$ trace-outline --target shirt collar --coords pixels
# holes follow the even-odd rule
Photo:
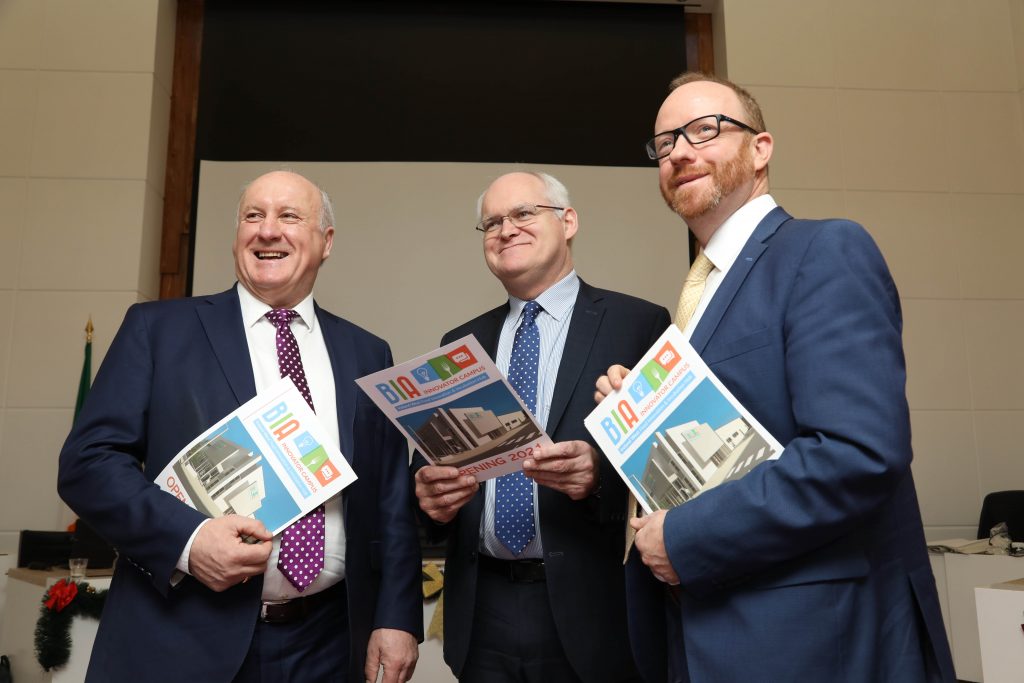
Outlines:
[[[579,291],[579,277],[573,269],[566,276],[539,295],[535,300],[545,312],[556,320],[561,320],[572,311]],[[524,307],[527,302],[514,296],[509,296],[510,316],[517,320],[521,315]]]
[[[239,282],[236,288],[239,298],[244,327],[248,329],[265,319],[265,315],[272,307],[258,299]],[[311,332],[316,328],[316,320],[314,302],[312,292],[292,309],[299,314],[299,322]]]
[[[757,226],[767,214],[778,205],[770,194],[763,194],[750,201],[735,212],[715,231],[704,250],[705,254],[719,271],[728,271]]]

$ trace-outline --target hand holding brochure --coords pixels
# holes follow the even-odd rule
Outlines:
[[[622,389],[607,396],[585,420],[586,427],[647,513],[676,506],[725,481],[739,478],[763,461],[780,457],[783,448],[748,412],[721,383],[683,336],[678,327],[672,324],[624,380]]]
[[[358,379],[357,384],[416,446],[431,464],[459,467],[460,474],[470,474],[483,481],[521,468],[521,461],[529,457],[537,446],[553,443],[474,337],[469,335],[409,361]]]
[[[257,518],[274,534],[337,494],[357,478],[348,462],[326,436],[325,430],[289,378],[283,378],[191,441],[160,473],[157,482],[161,488],[210,517],[237,514]]]

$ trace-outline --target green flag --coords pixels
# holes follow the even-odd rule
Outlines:
[[[90,318],[85,329],[86,333],[86,340],[84,350],[84,357],[83,364],[74,412],[74,418],[77,418],[80,411],[91,386],[91,366],[92,346],[93,326]]]

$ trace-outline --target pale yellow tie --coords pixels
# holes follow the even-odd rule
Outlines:
[[[708,276],[714,268],[714,264],[708,258],[702,249],[695,259],[685,279],[678,303],[674,322],[677,327],[684,329],[695,311],[703,294]],[[639,517],[641,512],[635,497],[630,491],[627,507],[627,521],[625,551],[623,563],[628,559],[629,552],[635,539],[635,531],[630,524],[630,520]]]
[[[709,260],[702,249],[698,254],[691,267],[684,282],[677,307],[674,323],[681,329],[685,328],[698,305],[704,291],[708,275],[714,268],[714,264]]]

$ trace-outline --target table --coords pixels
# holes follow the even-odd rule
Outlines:
[[[1024,673],[1024,633],[1021,628],[1024,623],[1024,580],[996,584],[988,588],[976,588],[977,616],[980,635],[981,654],[984,676],[986,683],[1018,683]]]
[[[67,569],[49,570],[32,570],[24,568],[14,568],[7,572],[6,604],[3,615],[3,626],[0,630],[0,653],[7,654],[10,658],[13,680],[17,683],[78,683],[84,680],[87,665],[98,624],[97,620],[76,617],[72,622],[70,632],[73,645],[67,665],[58,670],[45,672],[36,661],[34,647],[34,633],[42,599],[48,587],[67,575]],[[111,570],[87,570],[87,579],[90,585],[100,591],[110,586]]]
[[[18,568],[8,570],[6,605],[0,628],[0,653],[10,656],[14,683],[81,683],[84,679],[99,621],[85,618],[75,618],[72,622],[70,633],[73,644],[68,665],[52,672],[44,672],[36,660],[34,648],[34,633],[42,598],[47,588],[58,580],[67,576],[67,570],[41,571]],[[421,644],[419,650],[419,660],[413,680],[425,683],[454,683],[456,679],[443,661],[441,641],[430,639]],[[87,581],[98,590],[109,588],[111,570],[88,570]],[[424,604],[424,624],[429,624],[437,604],[436,599]]]
[[[952,553],[931,553],[930,557],[932,568],[935,575],[943,618],[950,644],[957,678],[962,681],[983,682],[982,658],[975,593],[975,588],[1012,580],[1024,577],[1024,559],[1005,555],[968,555]]]

